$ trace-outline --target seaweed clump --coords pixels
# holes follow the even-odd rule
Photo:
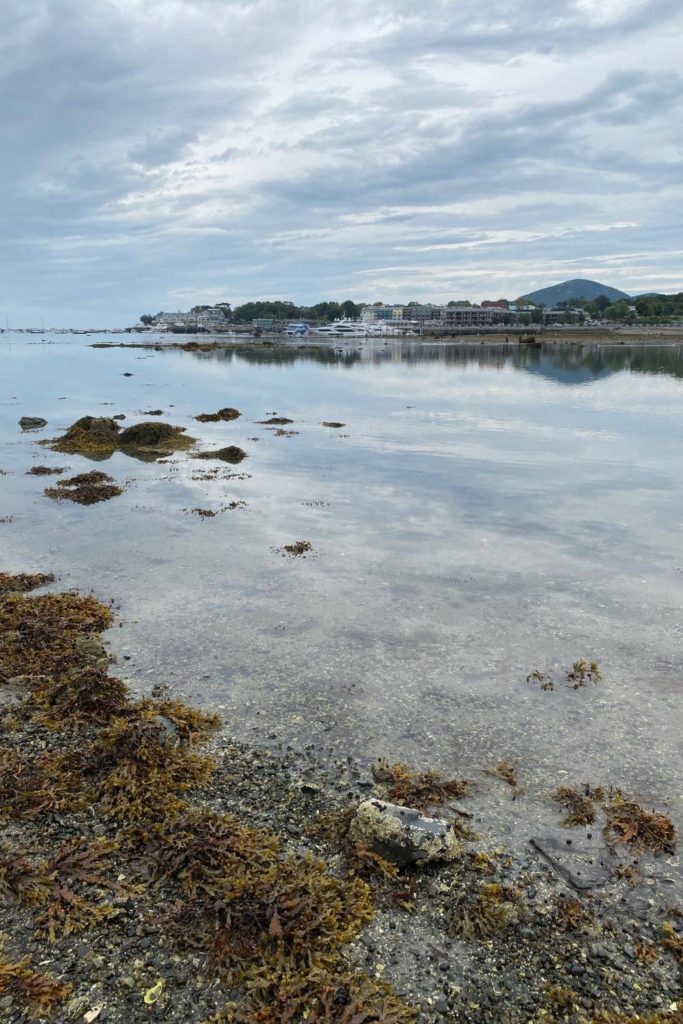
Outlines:
[[[21,573],[17,574],[0,573],[0,595],[12,593],[24,593],[39,588],[55,581],[55,577],[53,574],[36,573],[32,574]]]
[[[237,409],[229,407],[225,407],[214,413],[203,413],[193,417],[200,422],[210,422],[231,421],[239,418],[241,414]]]
[[[573,663],[572,667],[566,674],[566,678],[567,682],[572,689],[576,690],[580,688],[584,688],[590,684],[597,685],[602,678],[602,674],[597,663],[594,661],[587,663],[584,659],[580,659]]]
[[[551,799],[568,812],[561,824],[569,827],[590,825],[595,821],[596,813],[595,801],[600,802],[604,797],[604,791],[600,787],[592,790],[587,785],[583,795],[571,787],[562,786],[557,788]]]
[[[360,974],[339,973],[323,970],[317,973],[314,985],[308,978],[292,977],[280,978],[261,988],[257,1005],[242,1009],[232,1006],[213,1015],[205,1024],[280,1024],[291,1021],[305,1020],[309,1024],[413,1024],[417,1021],[417,1011],[404,1003],[389,986]]]
[[[323,421],[322,426],[329,428],[338,429],[343,428],[346,424],[341,422],[331,421]]]
[[[65,1000],[72,990],[70,985],[55,981],[51,976],[31,970],[31,957],[27,956],[17,961],[10,961],[5,956],[0,954],[0,993],[13,995],[31,1017],[35,1019],[50,1016],[56,1005]]]
[[[415,773],[406,765],[400,762],[392,764],[383,758],[373,764],[372,770],[375,781],[380,784],[384,798],[392,803],[416,808],[423,811],[428,810],[430,806],[440,806],[451,800],[456,800],[468,796],[471,790],[471,782],[466,779],[444,779],[437,770],[420,773]]]
[[[159,713],[153,702],[131,705],[102,729],[90,747],[75,755],[70,763],[90,781],[90,791],[104,816],[122,821],[165,820],[187,807],[181,795],[207,782],[215,766],[211,757],[190,752],[189,727],[187,740],[183,742],[181,730],[168,716]],[[217,720],[214,716],[206,716],[205,732],[215,728]],[[187,709],[198,719],[202,713]],[[199,734],[199,726],[192,737]]]
[[[256,422],[261,425],[283,426],[291,424],[295,421],[287,417],[273,416],[268,419],[261,420]]]
[[[515,765],[503,760],[493,769],[484,769],[484,774],[491,776],[497,777],[513,788],[517,787],[519,782],[516,764]]]
[[[70,478],[58,481],[56,486],[45,488],[44,495],[55,500],[70,500],[83,505],[90,505],[108,500],[123,493],[123,489],[114,483],[113,478],[107,474],[100,471],[93,471],[86,473],[82,473]]]
[[[83,782],[79,775],[65,766],[63,754],[44,754],[37,757],[30,757],[10,748],[0,749],[0,822],[9,817],[32,820],[44,814],[60,813],[66,810],[73,810],[82,805]]]
[[[284,545],[283,551],[293,557],[304,556],[313,549],[310,541],[303,540]]]
[[[67,467],[52,467],[44,465],[36,465],[27,470],[27,475],[41,476],[54,475],[60,475],[66,471]]]
[[[450,922],[450,931],[452,935],[465,941],[489,938],[502,931],[515,921],[518,916],[517,904],[521,895],[520,890],[495,883],[480,884],[478,893],[474,897],[467,896],[456,902]]]
[[[40,909],[35,921],[36,933],[54,943],[59,934],[68,935],[86,930],[111,915],[114,911],[111,903],[101,897],[102,890],[121,894],[125,891],[114,879],[114,867],[110,855],[119,847],[115,841],[101,839],[90,842],[75,838],[61,843],[55,855],[33,865],[23,852],[6,848],[0,852],[0,893],[14,896],[21,904]]]
[[[65,725],[71,728],[84,722],[107,722],[127,705],[127,686],[123,681],[108,674],[105,668],[94,665],[86,665],[56,679],[50,678],[33,687],[32,694],[35,702],[42,709],[44,722],[51,728],[64,729]]]
[[[3,641],[0,650],[0,678],[10,678],[23,675],[38,675],[57,676],[68,675],[84,656],[79,651],[79,641],[94,637],[109,627],[112,621],[111,610],[92,597],[68,592],[60,594],[52,593],[30,597],[19,594],[3,597],[0,601],[0,635]]]
[[[594,921],[593,914],[584,907],[579,900],[571,897],[560,897],[557,901],[555,909],[555,915],[558,925],[564,931],[580,931],[592,925]]]
[[[341,948],[354,938],[373,915],[371,891],[361,879],[343,880],[329,874],[324,863],[308,854],[297,860],[283,851],[276,835],[245,826],[232,816],[198,810],[175,822],[173,830],[158,835],[160,868],[164,877],[178,881],[183,897],[172,912],[168,925],[180,945],[208,953],[210,968],[222,978],[243,988],[251,1013],[235,1020],[277,1022],[289,1018],[282,1015],[286,1006],[291,1020],[299,1019],[312,1004],[325,999],[325,984],[321,984],[321,974],[334,973]]]
[[[627,844],[636,851],[649,850],[656,854],[663,853],[673,853],[676,845],[676,831],[670,819],[662,813],[648,813],[637,802],[624,799],[621,794],[616,793],[611,804],[606,808],[607,820],[603,832],[608,841]]]

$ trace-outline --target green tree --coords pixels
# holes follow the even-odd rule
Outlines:
[[[145,314],[140,317],[140,321],[144,324],[148,326],[155,322],[155,317],[149,314]]]

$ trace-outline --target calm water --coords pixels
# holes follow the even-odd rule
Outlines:
[[[5,334],[0,347],[0,516],[15,517],[0,526],[2,569],[57,572],[61,586],[88,588],[119,603],[125,626],[110,633],[120,672],[142,691],[162,681],[200,701],[223,707],[236,731],[262,742],[312,743],[323,753],[371,759],[381,753],[448,770],[473,772],[502,758],[519,758],[521,775],[541,801],[544,786],[570,781],[612,782],[678,810],[681,793],[681,682],[683,678],[683,349],[590,349],[519,353],[452,346],[374,345],[321,355],[158,352],[90,349],[86,340],[57,338],[48,346]],[[129,424],[156,406],[211,448],[234,442],[247,450],[246,480],[192,480],[210,465],[179,455],[171,464],[149,464],[117,453],[102,466],[129,486],[122,497],[90,509],[43,498],[44,480],[24,475],[32,463],[68,464],[74,472],[93,464],[40,449],[35,438],[55,435],[83,414],[125,413]],[[605,679],[597,689],[543,693],[524,682],[533,668],[561,670],[583,656],[600,662]],[[254,422],[274,412],[293,418],[296,436],[281,437]],[[243,416],[234,423],[200,425],[193,415],[235,405]],[[183,510],[198,506],[215,509],[236,498],[249,506],[205,521]],[[312,541],[313,554],[305,559],[285,559],[274,550],[301,538]],[[43,415],[50,424],[41,434],[21,434],[16,422],[21,414]],[[321,427],[323,419],[346,423],[338,432]]]

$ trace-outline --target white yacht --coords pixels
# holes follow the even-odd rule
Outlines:
[[[312,329],[312,333],[318,336],[343,337],[367,337],[371,332],[372,325],[366,323],[362,321],[355,321],[347,319],[340,319],[324,326]]]
[[[305,336],[308,332],[308,325],[302,322],[295,322],[287,324],[286,333],[289,336]]]

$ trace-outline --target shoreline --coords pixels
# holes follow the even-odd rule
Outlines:
[[[621,331],[617,332],[588,330],[582,331],[573,330],[570,335],[566,332],[550,331],[526,332],[535,334],[535,343],[522,342],[511,332],[461,333],[463,334],[371,337],[349,339],[331,338],[326,343],[312,337],[310,341],[292,340],[276,335],[256,340],[242,340],[218,335],[211,339],[204,335],[198,335],[187,341],[172,341],[158,338],[153,341],[109,342],[94,342],[89,346],[96,349],[132,348],[137,349],[199,351],[205,352],[214,350],[257,351],[279,350],[294,351],[330,351],[343,344],[347,350],[370,345],[380,347],[396,345],[423,347],[431,345],[442,346],[458,345],[472,348],[495,346],[511,351],[520,351],[547,346],[553,348],[565,347],[572,348],[588,345],[603,347],[663,347],[683,345],[683,330],[670,333],[631,332]]]
[[[386,786],[361,763],[324,764],[314,749],[271,751],[245,744],[209,713],[195,711],[165,686],[154,686],[151,698],[132,699],[110,673],[111,657],[99,637],[118,624],[105,604],[67,592],[28,593],[44,583],[10,577],[0,596],[1,627],[21,636],[2,672],[0,727],[5,757],[31,762],[16,778],[51,764],[49,794],[35,788],[0,789],[14,875],[0,872],[0,898],[5,911],[6,958],[32,957],[33,968],[73,987],[54,1010],[53,1021],[66,1024],[100,1005],[106,1022],[136,1024],[152,1016],[180,1024],[277,1022],[294,997],[275,965],[284,948],[292,957],[304,934],[325,963],[324,982],[310,980],[303,1005],[315,1007],[334,978],[328,1021],[348,1024],[343,1009],[357,997],[361,1021],[497,1024],[504,1007],[509,1021],[625,1021],[633,1018],[678,1024],[674,1002],[679,992],[683,920],[670,913],[677,859],[602,838],[614,795],[595,805],[596,821],[568,827],[549,798],[547,819],[524,855],[511,855],[505,840],[505,819],[519,801],[532,798],[502,761],[494,771],[491,751],[482,751],[481,773],[458,799],[442,799],[437,776],[400,774],[413,801],[419,779],[429,813],[454,823],[464,849],[457,863],[392,874],[348,844],[344,822],[367,797],[386,799]],[[245,891],[256,915],[265,897],[270,921],[249,956],[275,972],[264,997],[250,987],[250,967],[216,971],[215,933],[206,934],[190,912],[211,916],[215,899],[233,900],[214,871],[222,846],[189,869],[187,851],[210,819],[218,830],[221,815],[229,815],[229,833],[266,860]],[[77,867],[71,866],[73,895],[86,903],[71,932],[66,926],[78,903],[57,914],[53,942],[40,929],[41,870],[62,842],[62,850],[88,852],[92,860],[80,882]],[[275,864],[320,903],[317,913],[348,914],[348,930],[334,942],[295,917],[286,932],[286,896],[258,896]],[[0,1004],[13,1024],[24,1016],[12,989]],[[307,875],[310,856],[321,859],[323,874]],[[197,934],[188,949],[175,924]],[[497,830],[486,812],[487,801],[496,805]],[[356,900],[361,897],[372,904],[371,921]],[[238,900],[234,928],[248,928],[249,916],[240,923]],[[177,849],[173,838],[179,827],[185,839]],[[79,764],[87,789],[71,769]],[[192,895],[197,880],[207,894]],[[144,760],[146,743],[154,760]]]

